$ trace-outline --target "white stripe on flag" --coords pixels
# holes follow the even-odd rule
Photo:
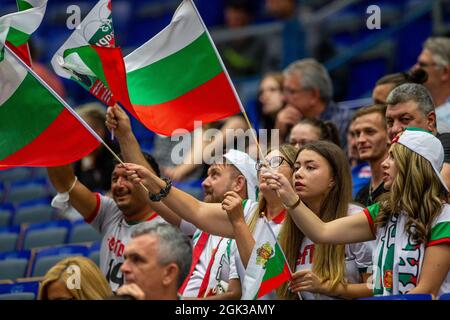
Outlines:
[[[155,36],[143,45],[124,58],[127,72],[133,71],[142,68],[158,61],[170,55],[179,51],[194,41],[205,31],[192,5],[191,1],[184,0],[175,13],[170,24]]]
[[[15,93],[17,89],[21,84],[27,75],[27,70],[21,66],[14,59],[9,52],[5,51],[4,59],[0,63],[0,107]]]

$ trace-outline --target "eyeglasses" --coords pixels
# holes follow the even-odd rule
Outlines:
[[[256,163],[255,167],[257,171],[260,171],[263,166],[267,163],[270,167],[274,169],[277,168],[282,165],[283,161],[288,162],[286,159],[280,156],[275,156],[270,159],[265,161],[265,162],[260,160]]]
[[[427,63],[422,61],[418,61],[417,64],[420,68],[425,68],[429,67],[434,66],[437,64],[435,63]]]

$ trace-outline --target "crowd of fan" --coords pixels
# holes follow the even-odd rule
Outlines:
[[[102,128],[104,118],[108,130],[113,129],[125,164],[111,164],[110,174],[103,172],[98,185],[86,172],[96,160],[84,160],[73,169],[72,165],[48,168],[48,175],[58,193],[69,192],[69,204],[101,234],[100,269],[87,258],[67,258],[49,270],[41,284],[39,298],[47,299],[241,299],[246,272],[261,223],[267,219],[278,239],[293,273],[292,279],[263,297],[271,299],[350,299],[392,294],[429,293],[436,297],[450,291],[450,211],[447,203],[450,181],[450,38],[432,37],[425,42],[416,64],[407,72],[386,75],[379,80],[373,90],[373,105],[363,107],[354,112],[334,104],[331,78],[322,64],[311,58],[295,61],[281,73],[267,73],[260,82],[259,98],[262,128],[279,130],[280,145],[268,148],[265,158],[252,159],[248,153],[230,148],[210,166],[202,183],[204,197],[202,201],[172,186],[170,178],[180,181],[198,168],[186,159],[187,165],[160,170],[155,158],[141,152],[126,113],[117,106],[109,108],[97,127]],[[82,271],[79,288],[67,287],[68,269],[75,264]],[[246,123],[240,115],[221,121],[219,128],[246,129]],[[408,261],[407,252],[419,250],[411,266],[397,266]],[[110,179],[111,183],[108,196],[96,192]],[[206,146],[199,142],[191,153],[201,152]],[[101,157],[103,151],[98,151],[92,158]],[[226,143],[218,138],[214,143]],[[102,167],[103,159],[95,164]],[[372,277],[373,288],[368,285]]]

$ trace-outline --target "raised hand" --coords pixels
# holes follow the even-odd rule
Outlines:
[[[225,192],[224,199],[222,202],[222,209],[226,211],[228,213],[228,217],[230,221],[233,225],[237,223],[245,223],[244,213],[243,212],[242,199],[237,193],[233,191]]]
[[[265,170],[261,172],[261,176],[267,186],[276,192],[280,196],[281,200],[286,207],[292,206],[298,199],[299,196],[297,195],[292,187],[291,182],[283,175],[272,170]]]
[[[118,139],[124,138],[125,137],[132,132],[131,129],[130,119],[126,113],[119,105],[115,104],[114,106],[108,107],[106,115],[106,120],[105,124],[110,131],[113,130]]]
[[[152,171],[147,168],[143,166],[131,163],[125,163],[124,166],[128,180],[132,182],[133,184],[137,185],[141,183],[152,193],[158,193],[164,184],[164,182],[155,175]]]

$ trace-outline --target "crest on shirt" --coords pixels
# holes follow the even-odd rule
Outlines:
[[[261,265],[264,269],[266,266],[267,261],[271,258],[271,257],[274,253],[274,251],[269,242],[266,242],[260,247],[256,250],[257,255],[256,259],[256,263],[257,265]]]

